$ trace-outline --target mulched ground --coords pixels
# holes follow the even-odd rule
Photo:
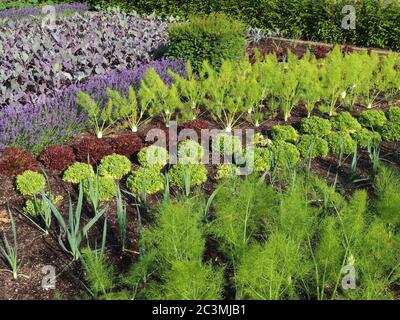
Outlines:
[[[11,241],[12,237],[10,225],[6,223],[5,209],[8,205],[12,211],[17,225],[18,241],[18,249],[23,261],[20,273],[25,275],[14,281],[10,273],[0,271],[0,299],[80,299],[85,291],[82,281],[83,276],[82,271],[78,263],[70,264],[70,259],[65,253],[61,251],[55,234],[46,237],[16,211],[23,207],[25,199],[16,192],[14,180],[0,175],[0,231],[4,230]],[[347,158],[342,166],[338,168],[338,157],[334,154],[322,159],[315,159],[312,163],[312,171],[332,183],[338,174],[338,187],[350,192],[356,188],[371,189],[371,162],[366,150],[359,150],[359,158],[357,168],[353,178],[359,182],[349,184],[349,174],[352,160],[351,156]],[[107,204],[110,209],[106,215],[109,226],[107,240],[108,248],[106,252],[119,271],[126,271],[139,256],[138,240],[139,236],[138,213],[135,206],[129,206],[128,213],[127,247],[129,251],[122,253],[120,247],[115,209],[115,201]],[[61,175],[49,172],[50,184],[53,194],[62,195],[63,199],[60,209],[65,215],[67,211],[69,194],[73,199],[77,197],[76,189],[62,181]],[[291,124],[298,129],[300,120],[306,116],[306,108],[300,107],[293,110],[291,118],[285,123],[280,115],[269,120],[254,130],[266,135],[274,125],[282,124]],[[383,143],[381,150],[381,157],[400,168],[400,142],[394,143]],[[46,290],[42,288],[43,277],[42,268],[49,265],[55,267],[57,276],[56,290]],[[208,240],[206,257],[218,264],[224,258],[218,251],[218,246],[214,241]],[[264,52],[285,52],[289,48],[293,48],[292,43],[287,43],[278,49],[274,41],[260,43],[259,47]],[[213,166],[208,166],[210,180],[202,187],[206,194],[210,194],[213,190],[215,170]],[[149,129],[154,128],[165,129],[161,123],[155,121],[141,129],[140,134],[143,138]],[[142,209],[140,213],[143,225],[150,224],[153,220],[152,215]],[[91,238],[94,242],[90,245],[95,245],[95,239],[100,239],[101,230],[95,227],[91,231]],[[299,56],[306,51],[307,45],[299,45],[294,49]],[[162,194],[149,198],[149,206],[155,205],[161,198]],[[73,144],[89,135],[85,133],[76,136],[69,144]],[[92,211],[87,207],[84,211],[83,219],[89,219]],[[351,113],[358,115],[364,108],[357,106]],[[238,128],[252,128],[248,123],[241,123]],[[226,298],[234,298],[228,287],[226,294]],[[314,46],[315,53],[328,51]],[[4,262],[0,260],[0,270],[7,269]],[[212,128],[219,128],[211,119],[208,119]],[[379,108],[385,110],[389,107],[384,102]],[[324,116],[316,110],[313,115]],[[134,199],[126,198],[129,203],[134,203]],[[101,227],[103,220],[96,224]]]

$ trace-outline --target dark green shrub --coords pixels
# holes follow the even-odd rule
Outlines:
[[[298,144],[297,143],[297,147],[302,157],[309,157],[313,158],[320,157],[325,157],[328,155],[329,151],[329,147],[328,143],[325,139],[311,135],[302,135]]]
[[[340,112],[334,119],[333,117],[332,124],[333,128],[337,129],[338,130],[347,132],[351,133],[361,129],[361,126],[357,119],[352,116],[349,112]]]
[[[332,128],[330,121],[316,116],[311,116],[313,117],[303,119],[301,122],[301,131],[304,133],[320,137],[328,136],[331,132]]]
[[[388,122],[388,123],[384,125],[381,129],[381,131],[382,139],[385,141],[400,141],[400,123]]]
[[[278,126],[274,126],[271,132],[271,136],[273,140],[278,141],[282,141],[294,143],[298,142],[299,136],[297,132],[293,127],[289,125],[283,125],[285,126],[276,125]]]
[[[363,128],[360,130],[356,131],[353,135],[354,139],[357,141],[358,145],[364,148],[368,148],[366,147],[371,146],[375,147],[377,146],[381,143],[382,139],[381,136],[378,132],[367,130],[369,129]]]
[[[236,20],[229,18],[223,14],[214,13],[206,17],[193,17],[190,22],[173,25],[169,28],[169,41],[168,56],[190,61],[195,70],[200,70],[204,60],[209,61],[212,66],[219,67],[223,59],[237,60],[241,59],[244,55],[246,27],[242,23]]]
[[[384,112],[380,110],[366,110],[361,113],[359,118],[359,122],[364,126],[368,128],[378,129],[382,127],[387,121],[387,119]]]

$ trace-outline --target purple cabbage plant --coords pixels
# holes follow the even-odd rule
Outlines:
[[[84,83],[72,85],[56,93],[53,97],[44,99],[35,104],[28,103],[22,106],[8,106],[0,110],[0,153],[3,146],[12,146],[19,147],[32,152],[38,155],[46,146],[68,140],[75,134],[80,131],[85,130],[88,121],[86,113],[76,105],[76,98],[78,91],[83,91],[88,93],[97,101],[106,103],[107,96],[106,92],[107,88],[112,88],[126,94],[130,85],[137,89],[146,71],[149,67],[153,67],[166,83],[171,84],[172,80],[168,73],[168,69],[185,76],[185,62],[177,60],[162,59],[148,63],[144,63],[132,70],[112,71],[104,75],[96,76]]]
[[[167,30],[168,23],[160,20],[147,18],[140,18],[117,12],[99,12],[83,11],[70,16],[58,16],[52,28],[42,27],[42,22],[40,17],[30,19],[10,20],[0,26],[0,108],[10,105],[17,105],[36,104],[49,97],[54,97],[56,92],[70,85],[80,83],[97,75],[106,75],[112,70],[134,69],[139,63],[152,61],[156,52],[166,44]]]
[[[26,8],[11,9],[1,10],[0,13],[0,19],[14,19],[19,18],[17,19],[33,16],[43,15],[42,7],[28,7]],[[84,11],[89,10],[89,6],[85,3],[72,3],[68,4],[51,4],[55,9],[55,13],[62,13],[68,11]]]

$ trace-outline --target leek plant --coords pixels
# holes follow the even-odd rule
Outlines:
[[[45,196],[44,197],[45,205],[49,206],[52,212],[59,223],[65,237],[63,241],[63,235],[59,234],[58,241],[60,246],[66,253],[70,254],[73,260],[75,261],[81,258],[81,253],[80,248],[82,243],[88,236],[89,231],[106,211],[106,209],[101,210],[96,212],[95,216],[80,229],[83,199],[83,190],[82,183],[79,184],[79,192],[77,204],[75,209],[75,211],[70,196],[69,199],[68,224],[51,200]]]
[[[13,238],[12,243],[10,243],[4,231],[3,232],[2,244],[0,247],[0,252],[3,259],[10,269],[11,270],[0,270],[1,271],[8,272],[12,273],[14,281],[18,279],[20,266],[20,262],[18,254],[18,245],[16,225],[12,213],[8,207],[8,214],[10,218],[12,233]]]
[[[119,230],[120,239],[122,248],[122,251],[125,251],[126,236],[127,220],[127,214],[126,207],[123,202],[121,191],[118,183],[116,183],[116,191],[117,195],[116,199],[117,203],[116,204],[117,218]]]

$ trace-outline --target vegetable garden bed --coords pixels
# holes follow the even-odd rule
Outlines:
[[[7,53],[0,57],[0,228],[5,240],[0,243],[0,299],[398,299],[399,278],[400,140],[400,56],[396,53],[309,43],[273,38],[245,43],[244,25],[220,15],[176,24],[153,16],[141,17],[116,11],[100,12],[83,11],[72,15],[60,16],[52,32],[47,33],[36,17],[8,21],[0,26],[0,47]],[[342,281],[344,267],[356,270],[357,276],[349,289]],[[44,277],[54,271],[57,277],[44,283]],[[250,168],[250,174],[239,176],[244,168]],[[222,159],[231,159],[226,163],[215,163]]]

